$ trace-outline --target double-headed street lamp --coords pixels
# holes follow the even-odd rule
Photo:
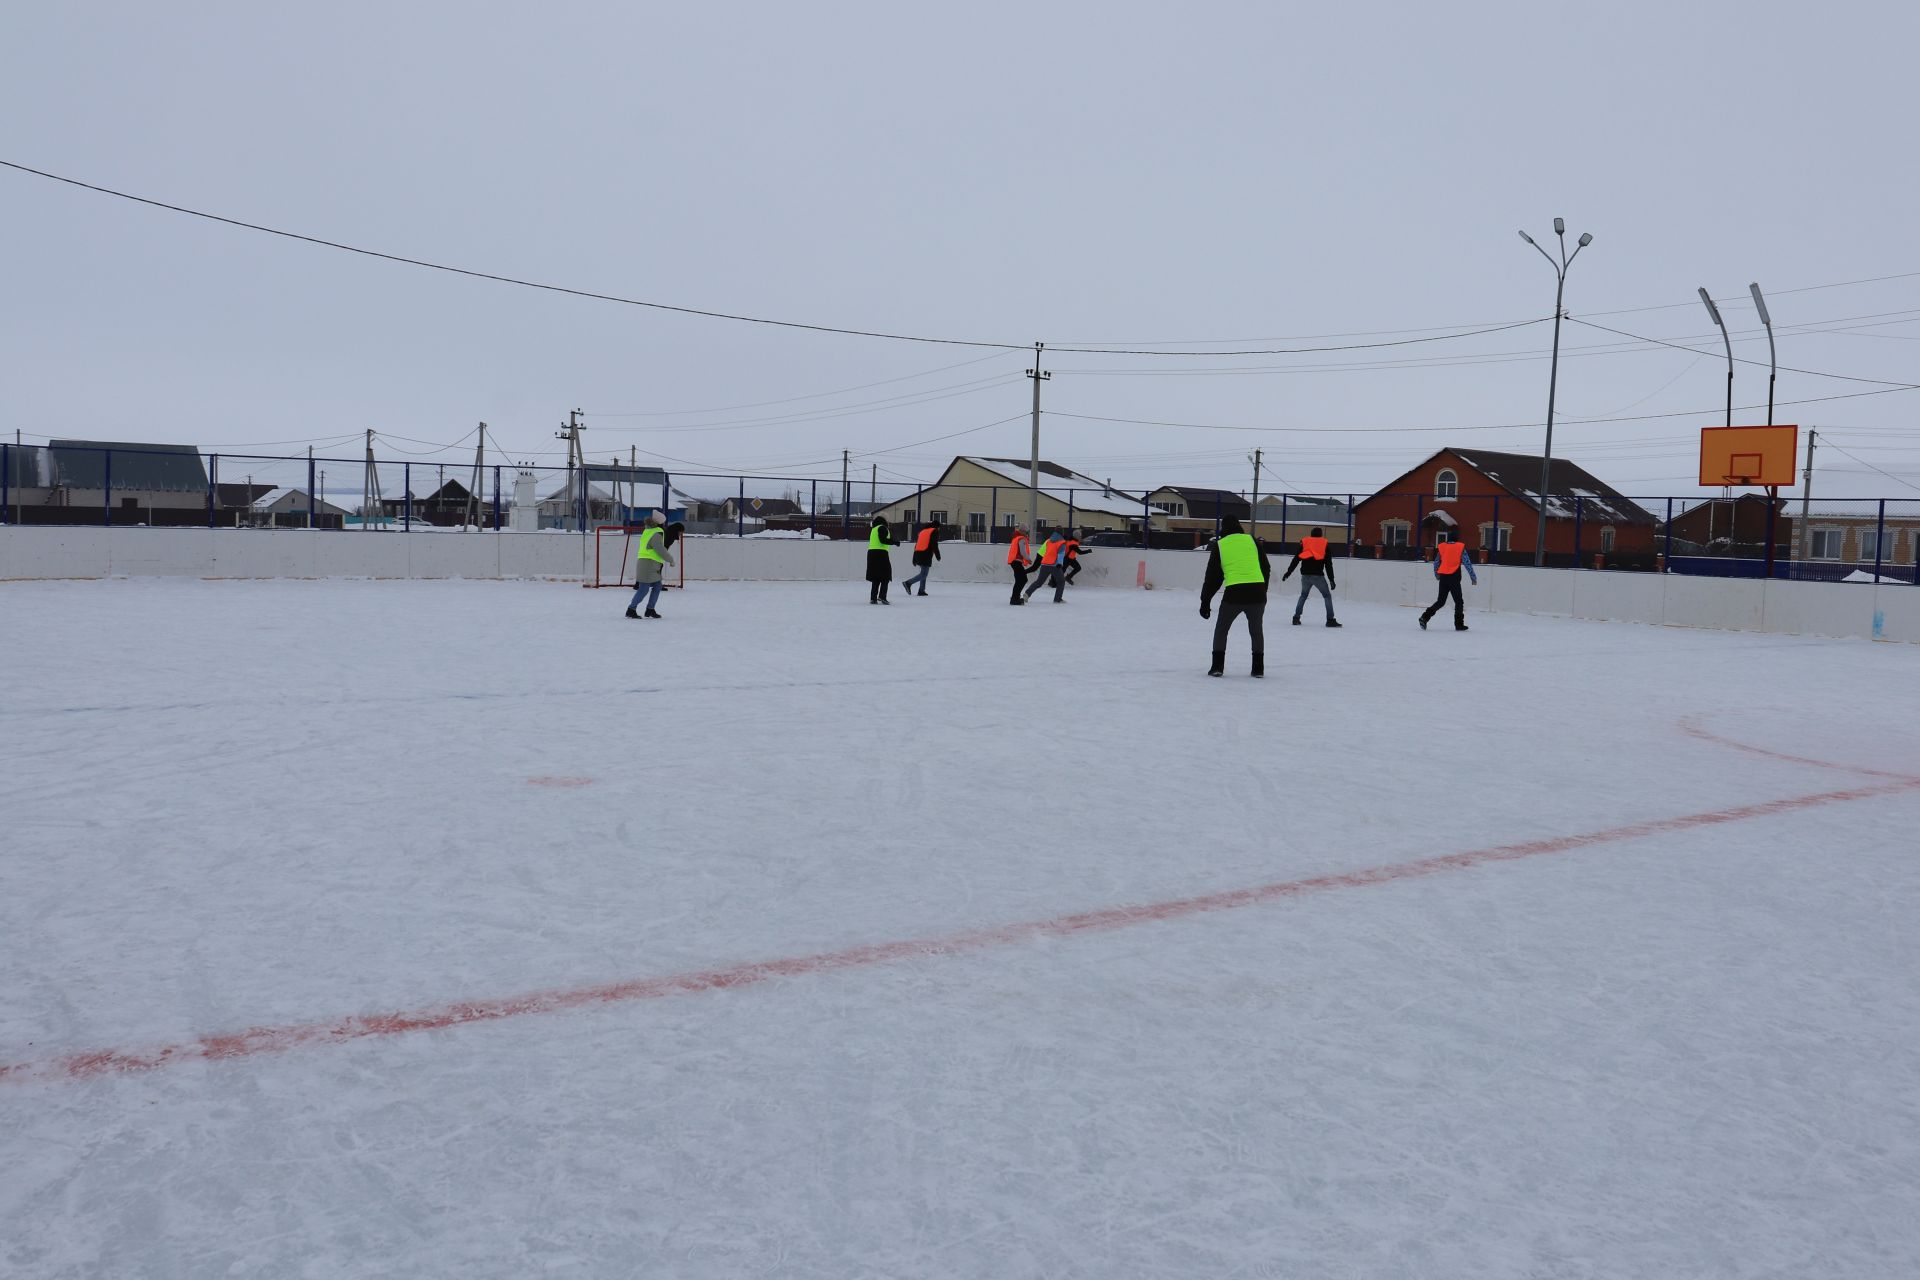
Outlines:
[[[1566,251],[1564,239],[1565,225],[1563,218],[1554,218],[1554,232],[1559,239],[1559,256],[1558,260],[1543,248],[1524,229],[1519,232],[1522,239],[1539,251],[1556,273],[1557,285],[1556,289],[1555,320],[1545,446],[1539,491],[1538,518],[1534,563],[1536,567],[1543,565],[1546,542],[1553,426],[1557,385],[1557,366],[1563,308],[1564,283],[1567,269],[1580,250],[1592,242],[1592,233],[1582,233],[1571,255]]]

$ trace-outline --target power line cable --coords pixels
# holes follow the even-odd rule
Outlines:
[[[1760,367],[1774,367],[1784,371],[1839,380],[1903,389],[1920,389],[1920,384],[1907,383],[1784,366],[1771,366],[1765,362],[1733,357],[1734,362]],[[1712,351],[1703,351],[1674,342],[1631,333],[1570,316],[1570,322],[1651,344],[1705,356],[1713,355]]]
[[[668,312],[807,331],[899,341],[1011,351],[1030,351],[1031,344],[945,338],[782,320],[658,302],[540,282],[379,251],[198,210],[67,177],[0,158],[0,167],[127,201],[243,229],[390,262],[531,289]],[[1543,323],[1549,316],[1468,331],[1384,342],[1303,348],[1205,352],[1217,356],[1302,353],[1410,345],[1449,340]],[[1193,354],[1087,347],[1054,349],[1062,353],[1160,356]]]
[[[981,363],[990,360],[1006,358],[1006,354],[995,351],[987,355],[921,372],[824,392],[812,393],[775,400],[703,409],[696,409],[617,412],[582,412],[585,417],[680,417],[767,407],[812,399],[825,398],[916,379]]]

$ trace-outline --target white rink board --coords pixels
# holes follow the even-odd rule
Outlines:
[[[1002,586],[936,580],[928,598],[869,607],[863,583],[706,582],[664,597],[662,622],[625,621],[621,594],[561,582],[124,580],[9,584],[0,886],[0,1272],[12,1276],[945,1276],[1900,1276],[1920,1253],[1920,972],[1913,963],[1920,786],[1920,733],[1900,693],[1920,679],[1920,647],[1475,612],[1472,632],[1418,631],[1407,608],[1339,595],[1344,629],[1272,627],[1266,681],[1247,680],[1240,633],[1224,680],[1203,677],[1209,630],[1188,591],[1087,590],[1009,610]],[[1403,567],[1359,565],[1359,591],[1407,588]]]
[[[456,578],[583,578],[592,566],[592,541],[573,534],[160,529],[0,528],[0,590],[8,581],[129,576]],[[1906,583],[1864,584],[1793,582],[1481,565],[1479,585],[1465,584],[1469,610],[1584,618],[1718,629],[1920,642],[1920,589]],[[866,549],[863,543],[789,537],[700,537],[687,539],[688,581],[848,581],[863,577]],[[1098,546],[1089,550],[1077,586],[1134,589],[1143,579],[1153,590],[1197,592],[1206,563],[1199,553]],[[1412,562],[1338,559],[1335,564],[1341,598],[1424,607],[1434,596],[1431,566]],[[1004,546],[951,542],[934,568],[933,582],[1009,583]],[[907,548],[893,552],[896,578],[912,573]],[[1276,585],[1276,597],[1290,610],[1298,580]]]

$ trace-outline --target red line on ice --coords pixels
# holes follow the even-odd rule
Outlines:
[[[372,1015],[355,1015],[328,1022],[253,1028],[145,1050],[106,1049],[48,1060],[0,1065],[0,1083],[39,1078],[77,1078],[142,1071],[194,1060],[221,1061],[304,1046],[337,1043],[578,1008],[739,988],[778,978],[814,975],[910,958],[960,954],[1053,937],[1065,937],[1255,905],[1330,890],[1364,887],[1594,846],[1736,822],[1920,789],[1920,778],[1896,776],[1891,781],[1618,826],[1597,831],[1496,846],[1350,872],[1336,873],[1142,905],[1115,907],[928,938],[901,940],[680,974]]]

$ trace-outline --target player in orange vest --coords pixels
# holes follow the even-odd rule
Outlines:
[[[920,572],[902,581],[906,596],[913,596],[915,584],[919,585],[918,594],[923,597],[927,596],[926,583],[933,562],[941,558],[938,543],[938,525],[931,523],[923,523],[916,537],[911,562]]]
[[[1039,590],[1049,586],[1054,588],[1054,603],[1063,602],[1065,582],[1064,578],[1065,558],[1064,550],[1067,540],[1064,534],[1049,532],[1041,550],[1037,576],[1023,597],[1028,599]]]
[[[1297,567],[1301,571],[1302,583],[1291,625],[1301,625],[1301,616],[1311,590],[1317,587],[1322,595],[1326,616],[1325,625],[1331,629],[1342,626],[1335,617],[1330,591],[1336,588],[1332,563],[1328,553],[1328,542],[1321,527],[1315,527],[1301,542],[1301,546],[1283,575],[1282,582],[1291,577]]]
[[[1069,535],[1064,551],[1066,566],[1065,581],[1069,586],[1082,570],[1082,566],[1079,557],[1085,549],[1077,538]]]
[[[1010,605],[1023,605],[1025,601],[1022,592],[1027,580],[1029,571],[1028,560],[1032,553],[1031,545],[1025,527],[1015,525],[1012,530],[1012,535],[1009,542],[1006,563],[1015,576]]]
[[[1439,583],[1439,590],[1436,600],[1419,616],[1419,625],[1424,631],[1429,621],[1451,597],[1454,609],[1454,624],[1457,631],[1469,630],[1464,615],[1464,604],[1460,584],[1462,569],[1477,586],[1477,577],[1464,543],[1457,534],[1451,540],[1438,543],[1435,549],[1434,571]]]

